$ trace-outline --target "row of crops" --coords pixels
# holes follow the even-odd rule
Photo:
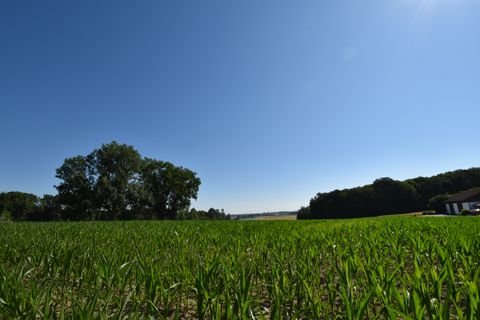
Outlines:
[[[480,315],[479,303],[480,220],[473,218],[378,218],[340,221],[144,222],[17,224],[0,224],[0,319],[289,319],[478,319]]]

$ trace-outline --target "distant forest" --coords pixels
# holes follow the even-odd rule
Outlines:
[[[472,168],[465,170],[458,170],[429,177],[420,177],[403,181],[399,181],[388,178],[381,178],[376,180],[371,184],[354,188],[334,191],[326,193],[319,193],[311,199],[308,207],[302,207],[297,214],[298,219],[350,218],[376,216],[386,214],[392,214],[414,212],[429,209],[434,210],[438,213],[444,213],[444,208],[443,202],[452,194],[480,186],[480,168]]]
[[[212,208],[207,211],[190,209],[191,199],[196,199],[201,181],[194,171],[164,161],[142,157],[134,147],[113,141],[94,150],[86,156],[80,155],[65,159],[63,164],[56,170],[56,177],[61,181],[56,187],[58,195],[44,195],[41,199],[34,194],[19,192],[0,192],[0,220],[20,221],[25,220],[39,221],[62,220],[119,220],[142,219],[227,219],[231,218],[222,210]]]

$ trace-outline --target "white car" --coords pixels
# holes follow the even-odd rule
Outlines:
[[[472,209],[471,212],[472,214],[476,215],[480,215],[480,202],[479,204],[475,204]]]

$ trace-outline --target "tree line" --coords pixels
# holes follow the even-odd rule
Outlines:
[[[113,141],[100,147],[87,155],[80,155],[65,159],[63,163],[56,171],[56,177],[61,181],[56,187],[58,195],[46,195],[40,198],[33,194],[18,192],[8,192],[0,193],[0,218],[4,220],[97,220],[160,219],[226,219],[230,217],[224,211],[212,208],[207,211],[190,209],[191,199],[196,199],[201,181],[195,172],[168,162],[142,157],[134,147]]]
[[[296,215],[298,219],[348,218],[375,216],[386,214],[406,213],[420,211],[427,209],[435,210],[439,213],[444,213],[445,207],[442,203],[452,194],[480,186],[480,168],[473,168],[465,170],[458,170],[429,177],[420,177],[403,181],[399,181],[387,177],[378,179],[371,184],[359,187],[316,194],[310,201],[309,206],[301,208]]]

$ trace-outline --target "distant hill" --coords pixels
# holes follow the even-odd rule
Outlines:
[[[278,217],[296,215],[296,211],[280,211],[276,212],[269,212],[257,213],[237,214],[232,214],[231,217],[232,219],[241,220],[248,220],[257,219],[265,217]]]
[[[301,208],[298,212],[298,219],[348,218],[364,217],[420,211],[433,206],[434,199],[445,196],[480,186],[480,168],[476,167],[465,170],[458,170],[444,173],[429,177],[419,177],[402,181],[394,180],[388,177],[375,180],[372,184],[354,188],[333,191],[326,193],[319,193],[311,199],[308,207]]]

